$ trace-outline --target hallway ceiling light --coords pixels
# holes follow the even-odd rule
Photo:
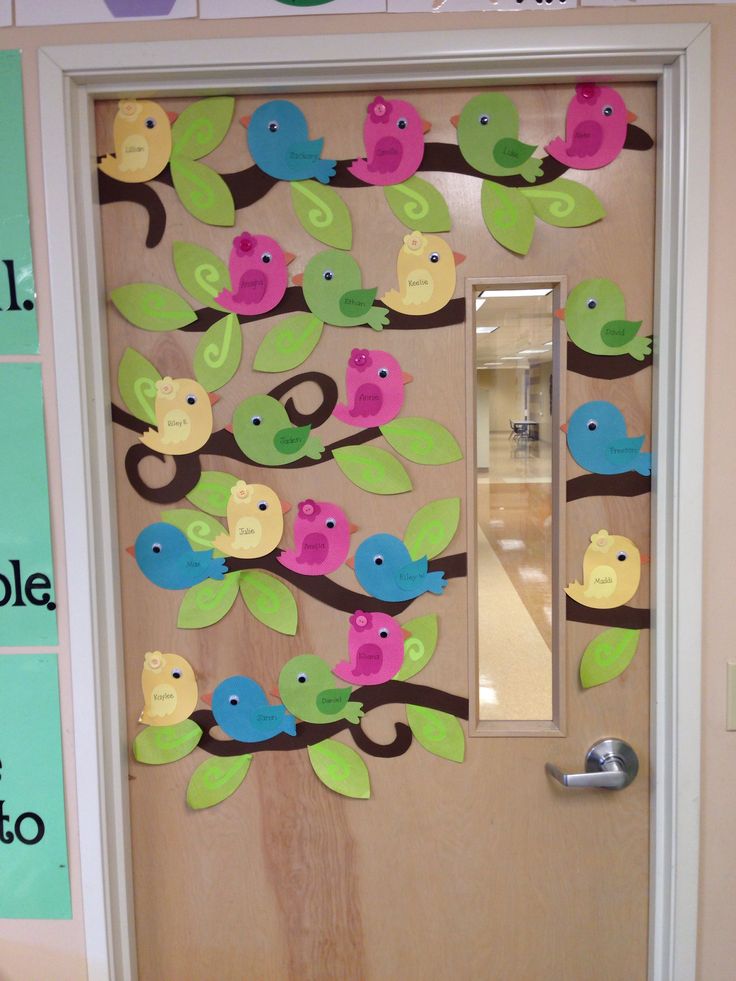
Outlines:
[[[545,288],[513,289],[502,289],[498,290],[492,289],[482,291],[479,295],[479,298],[486,299],[493,297],[499,298],[534,297],[546,296],[552,293],[552,287],[543,287]]]
[[[476,334],[489,334],[499,329],[498,325],[494,326],[486,326],[476,327]]]
[[[485,363],[481,366],[483,367],[491,367],[502,366],[502,362],[498,361],[500,362],[494,362]]]
[[[504,356],[502,357],[502,361],[511,360],[527,360],[525,356],[516,355],[514,356]]]
[[[519,355],[526,355],[533,354],[548,353],[544,347],[540,349],[526,349],[519,351]]]

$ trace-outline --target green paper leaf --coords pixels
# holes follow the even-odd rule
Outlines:
[[[460,516],[460,497],[453,498],[441,499],[431,502],[419,509],[410,520],[404,536],[404,542],[413,560],[426,556],[431,560],[446,549],[457,532]]]
[[[127,408],[135,417],[156,426],[155,408],[156,384],[161,379],[161,375],[148,359],[132,348],[125,349],[118,368],[118,385],[121,396]]]
[[[403,464],[385,450],[365,445],[338,448],[333,451],[334,458],[341,470],[350,481],[365,491],[376,494],[398,494],[412,490],[411,480]]]
[[[380,427],[382,434],[393,448],[401,455],[412,462],[430,465],[442,465],[463,459],[462,451],[454,436],[440,423],[421,417],[401,417]]]
[[[110,293],[110,298],[117,310],[132,324],[142,329],[154,332],[166,332],[176,330],[193,322],[197,319],[195,311],[184,299],[171,289],[152,283],[133,283],[115,289]]]
[[[519,189],[505,186],[489,180],[483,180],[481,192],[481,208],[484,221],[493,238],[502,246],[517,254],[526,255],[531,247],[535,228],[534,210]]]
[[[215,297],[224,289],[230,289],[231,283],[228,268],[220,258],[207,249],[193,243],[178,241],[173,244],[172,255],[176,273],[183,288],[205,306],[220,310],[225,309],[215,302]]]
[[[401,626],[412,635],[404,641],[404,660],[401,668],[395,676],[396,680],[405,681],[417,674],[425,667],[435,652],[438,636],[438,618],[436,614],[430,614],[412,619]]]
[[[432,754],[451,761],[462,762],[464,758],[465,746],[465,738],[461,723],[452,715],[436,710],[408,704],[406,710],[408,722],[413,734],[419,743]]]
[[[183,758],[191,753],[197,747],[203,731],[192,719],[186,719],[173,726],[151,726],[136,735],[133,744],[133,756],[140,763],[156,765],[170,763]]]
[[[344,796],[355,798],[367,799],[371,796],[369,772],[363,760],[356,751],[335,739],[328,739],[308,747],[308,754],[315,774],[328,788]]]
[[[278,632],[292,636],[296,634],[298,623],[298,611],[295,599],[288,587],[273,575],[257,570],[245,570],[240,572],[240,590],[247,608],[261,623]]]
[[[585,185],[563,178],[559,178],[539,187],[524,187],[521,192],[529,201],[536,215],[545,222],[556,227],[581,227],[590,225],[604,217],[607,212],[595,194]]]
[[[352,246],[352,221],[348,206],[333,188],[312,180],[291,182],[291,194],[293,206],[298,219],[305,231],[321,243],[338,249],[349,250]]]
[[[198,343],[195,352],[193,361],[195,378],[209,392],[215,391],[225,385],[236,374],[241,362],[243,345],[242,332],[237,315],[230,313],[210,326]]]
[[[267,332],[257,350],[253,363],[253,370],[265,372],[280,372],[290,370],[302,364],[313,351],[320,339],[325,324],[311,313],[301,312],[292,315],[279,322]]]
[[[207,580],[187,590],[180,606],[177,622],[178,628],[189,629],[206,627],[218,622],[230,611],[238,592],[239,572],[225,574],[224,580]]]
[[[608,628],[595,637],[586,648],[580,663],[580,678],[583,688],[590,688],[607,682],[619,676],[627,668],[637,651],[640,631],[631,628]]]
[[[227,531],[222,524],[209,515],[197,510],[186,508],[163,511],[160,518],[165,522],[171,524],[180,529],[186,536],[192,547],[197,550],[213,549],[213,540],[220,534],[226,535]]]
[[[170,166],[174,187],[183,205],[192,216],[209,225],[230,227],[234,225],[235,211],[232,194],[221,176],[208,166],[182,157],[171,157]]]
[[[428,182],[414,175],[403,183],[384,187],[384,194],[391,210],[397,219],[409,229],[429,233],[445,232],[450,231],[452,224],[447,204],[442,194]]]
[[[172,156],[182,157],[191,160],[196,160],[212,152],[225,138],[232,120],[235,103],[234,98],[229,96],[219,96],[203,99],[191,104],[179,114],[172,126],[172,139],[173,145]]]
[[[231,796],[243,782],[247,774],[253,758],[252,753],[241,756],[233,757],[213,757],[200,764],[190,778],[186,794],[187,803],[191,809],[198,810],[214,806]]]
[[[231,490],[239,478],[228,473],[215,471],[204,471],[201,475],[199,481],[186,497],[194,506],[211,515],[226,516],[228,503],[231,495]]]

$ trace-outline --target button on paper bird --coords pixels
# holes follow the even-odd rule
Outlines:
[[[421,163],[424,153],[424,136],[431,127],[411,103],[400,99],[386,100],[379,95],[369,104],[363,132],[367,159],[358,159],[347,169],[366,184],[383,186],[401,183],[413,176]]]
[[[342,508],[330,502],[307,499],[298,504],[298,515],[294,524],[294,550],[286,549],[277,556],[278,562],[286,568],[302,574],[315,576],[328,575],[342,566],[348,556],[351,533],[358,529],[349,521]]]
[[[288,265],[296,256],[284,251],[274,239],[265,235],[254,235],[244,232],[234,238],[229,261],[229,271],[232,290],[221,290],[215,299],[218,304],[231,312],[251,316],[263,315],[274,309],[282,300],[288,284]]]
[[[452,121],[457,127],[457,136],[460,152],[468,164],[481,173],[491,176],[507,176],[519,174],[528,182],[534,183],[542,172],[541,160],[531,156],[538,147],[519,141],[519,115],[515,104],[504,94],[497,92],[487,92],[475,96],[468,101],[459,116],[453,117]]]
[[[119,102],[113,126],[114,155],[105,155],[98,165],[101,171],[116,180],[131,183],[150,181],[162,172],[169,161],[172,148],[171,125],[176,118],[176,114],[167,112],[157,103],[147,100],[126,99]]]
[[[145,653],[141,681],[144,698],[144,706],[138,721],[147,725],[158,726],[169,726],[177,724],[190,716],[196,706],[198,699],[198,685],[193,669],[186,659],[177,654],[154,651]]]
[[[611,403],[604,401],[591,401],[576,409],[569,422],[561,427],[566,434],[568,449],[575,460],[581,467],[592,473],[603,474],[621,474],[633,470],[647,477],[651,472],[651,453],[641,451],[645,436],[626,437],[626,421],[621,411]]]
[[[203,701],[211,701],[213,715],[219,727],[231,738],[243,742],[260,742],[271,738],[282,732],[292,736],[296,736],[296,720],[292,715],[288,714],[283,706],[270,704],[262,687],[255,681],[245,676],[235,675],[219,683],[211,696],[203,696]]]
[[[635,595],[640,582],[642,562],[648,562],[648,557],[642,557],[638,549],[630,539],[619,535],[611,535],[603,529],[591,536],[591,543],[586,550],[583,562],[583,584],[573,580],[565,589],[566,594],[582,605],[597,609],[610,609],[624,605]]]
[[[300,720],[313,723],[329,723],[343,718],[356,725],[363,714],[361,702],[354,702],[349,700],[353,687],[334,687],[334,680],[329,667],[322,659],[314,655],[307,654],[296,657],[287,662],[281,671],[278,683],[279,694],[286,708]]]
[[[429,592],[441,595],[447,584],[442,571],[428,572],[428,560],[426,556],[412,560],[407,548],[401,540],[390,534],[381,533],[370,536],[360,544],[353,560],[348,560],[348,564],[353,566],[358,582],[368,594],[384,601],[405,601]]]
[[[311,425],[297,426],[291,424],[285,408],[279,401],[268,395],[257,395],[245,399],[236,409],[233,417],[232,428],[236,442],[245,455],[255,462],[265,466],[279,466],[306,457],[317,460],[322,456],[325,447],[317,435],[311,435]]]
[[[248,147],[255,163],[262,171],[279,180],[296,181],[313,178],[326,185],[335,173],[336,160],[321,159],[324,138],[309,140],[307,121],[302,111],[292,102],[285,100],[274,100],[260,106],[252,115],[241,120],[246,127]]]
[[[214,558],[212,549],[193,550],[184,532],[172,525],[164,522],[158,522],[145,527],[137,537],[135,545],[128,549],[134,556],[143,574],[156,585],[168,589],[187,589],[208,579],[222,580],[228,570],[222,557]]]
[[[378,289],[362,289],[362,276],[357,261],[349,254],[327,249],[313,257],[308,263],[303,274],[292,277],[295,283],[302,286],[305,299],[311,313],[324,322],[339,327],[369,326],[375,330],[380,330],[390,321],[386,310],[373,305]]]
[[[333,411],[333,417],[352,426],[369,427],[381,426],[394,419],[401,411],[404,401],[404,386],[413,380],[412,376],[402,370],[397,360],[384,350],[352,349],[347,367],[346,379],[347,404],[338,403]]]
[[[275,491],[263,484],[248,484],[240,479],[232,488],[227,506],[228,535],[220,534],[212,543],[215,548],[228,555],[241,558],[256,558],[269,554],[279,545],[283,532],[283,515],[290,505],[282,503]]]
[[[212,434],[213,424],[212,406],[220,399],[217,395],[207,392],[199,382],[188,378],[173,379],[168,376],[156,382],[155,411],[157,430],[149,429],[139,437],[140,441],[150,448],[163,454],[180,455],[194,452],[202,447]]]
[[[628,354],[636,360],[642,360],[651,353],[652,338],[636,336],[642,322],[626,320],[626,303],[623,293],[618,285],[609,279],[589,279],[580,283],[571,291],[564,309],[555,312],[557,316],[565,321],[568,335],[575,345],[582,350],[595,355],[617,355]]]
[[[390,680],[401,668],[404,657],[404,641],[410,636],[393,617],[381,612],[370,613],[358,610],[349,620],[348,648],[349,660],[338,663],[333,669],[333,673],[342,680],[360,685],[377,685]]]
[[[452,250],[446,241],[435,235],[424,235],[418,231],[414,231],[404,237],[397,259],[397,277],[399,284],[399,290],[390,290],[381,297],[381,301],[390,308],[404,314],[418,316],[432,313],[443,308],[452,299],[456,284],[456,266],[464,260],[465,256]]]
[[[612,88],[599,86],[593,83],[576,84],[576,94],[569,103],[566,118],[566,138],[555,138],[544,148],[550,155],[567,166],[577,169],[593,169],[605,166],[613,161],[621,151],[626,140],[628,124],[636,120],[637,116],[628,110],[620,94]]]

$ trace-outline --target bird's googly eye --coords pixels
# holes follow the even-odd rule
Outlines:
[[[328,529],[332,529],[335,527],[336,523],[335,519],[331,517],[330,517],[326,519],[325,524]]]
[[[398,119],[397,123],[397,127],[401,130],[407,129],[408,123],[406,118],[403,117]]]
[[[230,705],[235,706],[239,704],[239,697],[236,695],[233,695],[229,696],[228,701]]]
[[[490,118],[488,115],[484,114],[479,117],[479,121],[480,125],[485,126],[490,122]]]
[[[260,416],[256,415],[251,418],[251,423],[255,426],[260,426],[262,422],[262,418]]]
[[[162,547],[160,543],[153,543],[151,547],[151,551],[155,554],[157,554],[161,553],[162,549]]]
[[[384,379],[388,377],[389,373],[388,369],[384,368],[380,368],[377,373],[380,378]]]
[[[440,257],[438,252],[434,252],[432,253],[431,253],[429,258],[432,263],[436,263],[439,262]]]
[[[628,555],[625,551],[621,551],[619,552],[618,552],[616,557],[618,561],[623,562],[627,560],[628,556]]]
[[[261,257],[261,261],[265,264],[267,264],[271,262],[272,258],[271,254],[268,252],[264,252],[262,256]]]
[[[379,635],[382,639],[386,639],[389,635],[389,631],[385,628],[384,628],[379,631]]]
[[[182,675],[182,673],[180,669],[173,669],[171,673],[172,677],[175,679],[180,679]]]
[[[590,419],[586,425],[588,430],[592,432],[596,431],[598,427],[598,424],[596,420]]]
[[[597,308],[597,302],[598,301],[593,298],[588,298],[586,306],[587,304],[588,309],[593,310]]]
[[[153,117],[148,117],[145,121],[144,125],[148,129],[152,129],[156,127],[156,121]]]
[[[602,114],[607,117],[609,117],[613,114],[614,110],[612,106],[607,105],[602,108]]]
[[[258,504],[258,509],[261,511],[266,511],[268,508],[268,504],[267,502],[262,500]]]
[[[334,277],[334,275],[332,271],[328,269],[323,272],[323,279],[327,281],[331,281]]]
[[[383,564],[384,560],[383,555],[382,557],[379,553],[378,555],[374,556],[373,561],[376,566],[380,566]]]
[[[302,672],[298,675],[296,680],[299,684],[303,684],[307,682],[308,678],[307,674]]]
[[[267,129],[272,133],[276,133],[279,129],[279,124],[275,121],[269,121]]]
[[[185,400],[188,405],[192,406],[197,403],[197,396],[191,393],[187,395]]]

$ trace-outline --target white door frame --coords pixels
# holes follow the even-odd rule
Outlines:
[[[51,260],[51,293],[57,380],[67,572],[75,581],[68,591],[81,863],[88,972],[91,981],[135,979],[135,950],[130,868],[127,781],[128,753],[124,712],[115,530],[101,248],[97,213],[92,101],[121,95],[309,91],[401,86],[567,82],[583,78],[655,79],[659,85],[656,321],[659,335],[653,438],[657,462],[653,485],[653,552],[658,572],[653,600],[652,835],[650,981],[692,981],[695,977],[699,834],[701,599],[691,584],[701,581],[705,362],[708,231],[708,182],[710,134],[710,41],[708,24],[673,24],[458,31],[375,35],[271,38],[47,47],[38,52],[47,222]]]

